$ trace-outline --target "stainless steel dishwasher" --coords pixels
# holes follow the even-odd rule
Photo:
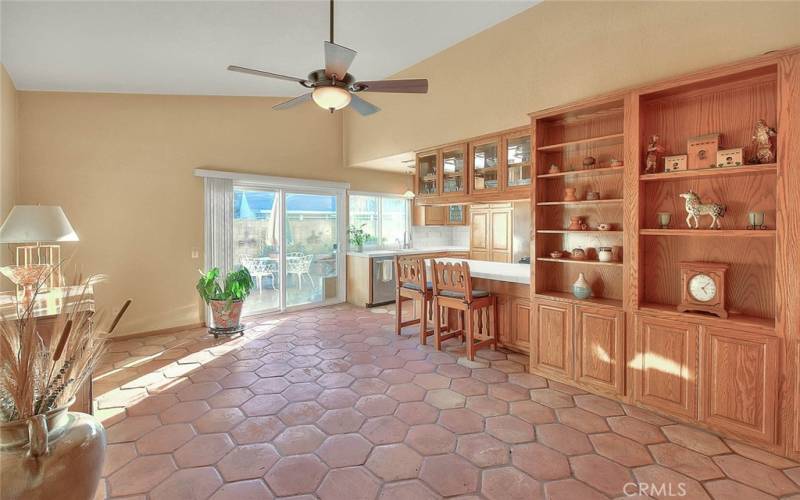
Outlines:
[[[396,276],[394,275],[393,256],[371,258],[372,276],[370,306],[375,306],[394,302],[395,296]],[[390,268],[388,275],[388,281],[383,268],[385,261]]]

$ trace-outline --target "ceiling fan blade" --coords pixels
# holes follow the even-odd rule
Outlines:
[[[367,116],[376,113],[381,109],[365,100],[354,94],[351,94],[351,99],[350,106],[363,116]]]
[[[247,68],[233,65],[230,65],[226,68],[230,71],[238,72],[252,75],[261,76],[295,82],[303,84],[307,83],[306,80],[294,77],[277,74],[254,69]]]
[[[362,92],[375,92],[398,93],[427,93],[428,89],[428,83],[427,79],[407,79],[405,80],[392,80],[366,81],[356,82],[353,86],[354,91]]]
[[[284,102],[278,104],[272,107],[275,110],[282,110],[287,109],[311,100],[312,95],[313,94],[309,93],[304,94]]]
[[[328,78],[335,74],[338,80],[342,80],[347,73],[350,66],[358,52],[348,48],[331,42],[324,41],[325,57],[325,71]]]

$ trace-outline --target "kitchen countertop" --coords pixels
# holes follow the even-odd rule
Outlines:
[[[504,263],[476,260],[466,260],[470,268],[470,275],[474,278],[480,278],[492,280],[525,284],[530,285],[530,264]],[[450,262],[455,263],[464,261],[464,259],[442,258],[436,262]]]
[[[348,256],[368,257],[390,257],[398,255],[416,255],[429,253],[450,252],[462,252],[469,253],[469,247],[447,246],[441,247],[422,248],[402,249],[376,250],[367,250],[362,252],[350,251],[346,252]]]

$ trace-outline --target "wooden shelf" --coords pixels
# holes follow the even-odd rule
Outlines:
[[[541,174],[537,175],[537,178],[554,178],[578,176],[599,175],[605,175],[619,173],[623,173],[625,166],[620,166],[618,167],[606,167],[591,169],[578,170],[555,173]]]
[[[775,325],[774,319],[754,317],[742,314],[730,313],[728,318],[724,319],[708,314],[677,311],[676,305],[649,303],[642,303],[639,307],[639,312],[655,314],[660,317],[667,316],[671,316],[678,319],[721,327],[728,328],[734,326],[743,327],[749,329],[755,329],[769,333],[774,333]]]
[[[599,306],[610,307],[618,309],[622,309],[622,300],[595,297],[591,297],[587,299],[579,299],[570,293],[553,291],[536,292],[534,297],[539,298],[553,300],[575,304],[583,304]]]
[[[616,235],[624,233],[620,230],[599,231],[601,230],[564,230],[546,229],[545,229],[535,231],[541,234],[612,234]]]
[[[623,199],[602,199],[598,200],[587,200],[565,201],[537,202],[537,206],[552,206],[575,205],[598,205],[621,204],[623,201]]]
[[[576,141],[572,141],[558,144],[542,146],[538,147],[537,150],[542,152],[561,151],[568,148],[586,145],[591,145],[600,146],[618,143],[621,143],[624,137],[624,133],[618,133],[609,135],[594,137]]]
[[[758,238],[774,238],[776,233],[774,229],[760,230],[734,229],[733,230],[723,229],[713,230],[715,229],[641,229],[640,234],[646,236],[690,236],[715,237]]]
[[[554,262],[568,264],[591,265],[607,266],[618,267],[622,267],[624,263],[617,261],[603,262],[596,260],[583,260],[564,258],[558,258],[540,257],[535,260],[546,262]]]
[[[777,173],[777,164],[772,164],[750,165],[746,165],[738,167],[726,167],[692,170],[664,173],[644,174],[639,176],[641,181],[661,181],[676,180],[690,178],[696,178],[743,175],[754,175],[773,174]]]

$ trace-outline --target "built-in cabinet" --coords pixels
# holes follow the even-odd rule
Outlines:
[[[469,210],[470,226],[470,255],[472,259],[499,262],[512,262],[513,248],[513,211],[510,204],[490,204],[488,205],[473,205]]]
[[[441,226],[445,225],[452,226],[462,226],[469,224],[468,215],[468,207],[463,205],[435,206],[425,206],[415,205],[413,208],[412,225],[417,226]]]
[[[624,394],[625,366],[624,313],[613,308],[599,306],[576,304],[561,300],[540,299],[535,299],[535,314],[536,324],[532,335],[534,346],[531,358],[531,369],[562,381],[570,382],[605,393]]]
[[[530,350],[531,371],[757,445],[774,453],[800,459],[800,266],[800,226],[791,222],[800,209],[800,148],[796,147],[800,129],[800,50],[791,49],[661,82],[531,114],[533,187],[530,191],[533,229]],[[665,172],[663,156],[659,156],[656,171],[646,170],[648,142],[655,133],[665,154],[686,154],[688,139],[713,133],[721,136],[720,149],[742,147],[745,165]],[[677,310],[682,298],[681,263],[696,261],[729,265],[724,291],[727,317]],[[687,227],[685,203],[679,195],[692,190],[704,201],[727,205],[721,229]],[[753,129],[760,118],[776,129],[774,162],[754,162]],[[588,299],[577,299],[571,286],[582,273],[593,291]],[[766,228],[748,228],[751,210],[766,214]],[[613,258],[599,260],[599,248],[610,248]],[[486,232],[491,221],[485,215],[478,221]],[[670,222],[658,222],[663,212],[671,215]],[[474,243],[486,243],[473,232]]]
[[[699,363],[698,353],[699,343],[699,329],[697,325],[641,315],[637,315],[636,348],[632,367],[636,376],[636,389],[635,398],[638,402],[669,413],[692,419],[697,418],[697,382]]]
[[[414,185],[417,205],[441,205],[451,203],[468,203],[528,199],[532,172],[530,127],[525,126],[448,145],[418,153]]]
[[[475,278],[473,282],[473,288],[489,291],[495,296],[497,301],[496,320],[497,338],[500,346],[524,353],[529,353],[531,348],[530,327],[531,311],[529,293],[529,286],[525,284]]]

